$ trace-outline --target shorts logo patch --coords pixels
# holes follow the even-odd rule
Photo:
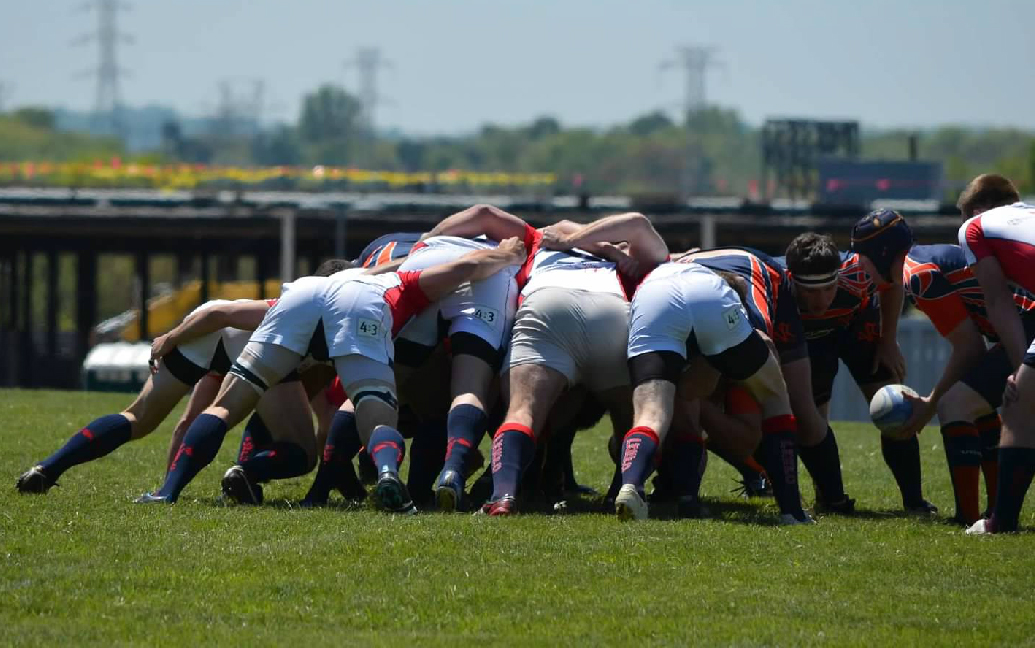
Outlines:
[[[729,330],[733,330],[739,323],[741,319],[740,309],[736,307],[732,307],[723,312],[723,317]]]
[[[357,335],[359,336],[375,338],[379,337],[381,330],[381,323],[374,320],[363,318],[359,318],[357,321]]]
[[[472,314],[477,318],[490,325],[495,325],[499,320],[499,313],[494,309],[483,307],[475,307]]]

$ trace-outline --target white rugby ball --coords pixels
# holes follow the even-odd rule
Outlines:
[[[903,425],[909,420],[913,410],[911,402],[905,399],[902,393],[907,393],[913,396],[918,396],[917,392],[907,386],[899,384],[891,384],[883,387],[875,393],[871,400],[869,410],[872,421],[884,436],[896,438]]]

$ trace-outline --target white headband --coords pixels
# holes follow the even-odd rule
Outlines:
[[[795,282],[809,288],[825,287],[837,283],[840,272],[839,270],[832,273],[814,274],[792,275]]]

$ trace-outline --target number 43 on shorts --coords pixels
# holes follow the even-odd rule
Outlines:
[[[371,337],[374,338],[378,337],[381,331],[381,323],[374,320],[363,318],[359,318],[357,321],[357,336]]]

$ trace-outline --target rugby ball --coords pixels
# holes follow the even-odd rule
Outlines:
[[[899,384],[886,385],[876,392],[870,402],[869,410],[872,421],[884,436],[896,438],[900,429],[909,419],[913,410],[912,403],[904,397],[902,393],[907,393],[913,396],[918,396],[917,392],[907,386]]]

